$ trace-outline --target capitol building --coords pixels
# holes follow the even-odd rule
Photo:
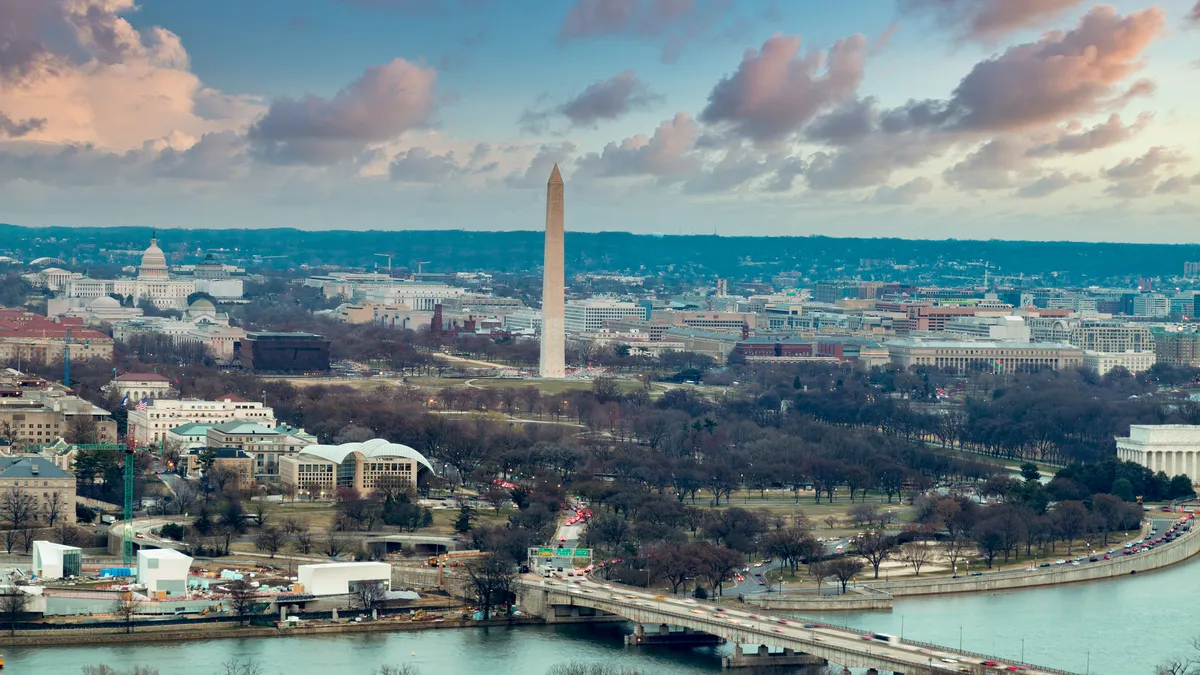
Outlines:
[[[63,289],[63,296],[71,305],[88,306],[93,299],[111,296],[131,299],[135,307],[147,302],[159,309],[187,309],[187,298],[195,292],[204,292],[218,300],[241,299],[243,292],[242,279],[218,278],[177,278],[170,275],[165,255],[157,243],[157,237],[152,237],[150,245],[143,253],[136,277],[111,280],[94,279],[83,277],[66,280]]]

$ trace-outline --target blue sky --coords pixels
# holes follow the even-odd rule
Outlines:
[[[868,0],[861,2],[718,0],[212,0],[0,0],[0,221],[33,224],[420,229],[533,229],[541,226],[544,177],[553,161],[561,162],[568,189],[568,229],[650,232],[1166,241],[1196,241],[1200,188],[1200,105],[1193,93],[1200,73],[1200,7],[1195,0],[1092,2],[1080,0]]]

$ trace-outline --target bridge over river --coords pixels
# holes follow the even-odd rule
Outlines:
[[[585,616],[612,620],[614,615],[639,624],[638,635],[643,634],[648,625],[656,628],[649,633],[669,636],[669,626],[718,637],[738,645],[760,645],[759,654],[765,655],[771,647],[817,658],[849,668],[868,668],[868,673],[886,671],[901,675],[942,675],[955,672],[984,673],[1019,672],[1029,675],[1076,675],[1066,671],[906,640],[878,639],[870,631],[768,615],[741,605],[735,608],[674,596],[660,596],[624,587],[587,580],[540,579],[526,576],[518,582],[519,601],[524,611],[544,617],[548,622],[580,620]]]

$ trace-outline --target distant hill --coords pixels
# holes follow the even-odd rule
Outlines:
[[[567,271],[674,271],[748,279],[795,271],[821,279],[859,273],[860,261],[889,261],[954,274],[944,263],[988,262],[993,275],[1049,275],[1056,271],[1060,283],[1088,284],[1132,277],[1170,277],[1182,274],[1184,261],[1200,261],[1200,245],[946,240],[866,239],[823,237],[720,237],[708,235],[638,235],[616,232],[566,234]],[[374,253],[395,253],[394,266],[415,269],[418,262],[427,261],[425,271],[534,271],[540,266],[543,243],[540,231],[485,232],[457,231],[306,231],[288,229],[168,230],[160,231],[159,243],[175,262],[210,250],[227,249],[220,257],[231,261],[263,255],[266,264],[284,267],[307,265],[386,266],[386,261]],[[0,253],[26,261],[45,255],[81,262],[120,262],[104,251],[144,249],[152,230],[126,227],[32,228],[0,224]],[[868,269],[862,276],[897,277],[893,269]],[[962,271],[965,278],[982,278],[982,264]]]

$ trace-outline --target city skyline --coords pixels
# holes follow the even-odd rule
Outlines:
[[[5,0],[0,3],[0,203],[0,220],[17,224],[493,230],[540,229],[540,186],[555,162],[573,185],[573,230],[666,233],[877,236],[1189,242],[1200,207],[1200,167],[1187,149],[1200,143],[1196,104],[1186,99],[1197,73],[1200,6],[1191,0],[1102,4],[1071,0],[1026,3],[968,0],[879,2],[875,13],[813,5],[675,0],[577,0],[545,13],[535,3],[470,0],[313,0],[281,13],[266,3],[224,1],[188,6],[154,0]]]

